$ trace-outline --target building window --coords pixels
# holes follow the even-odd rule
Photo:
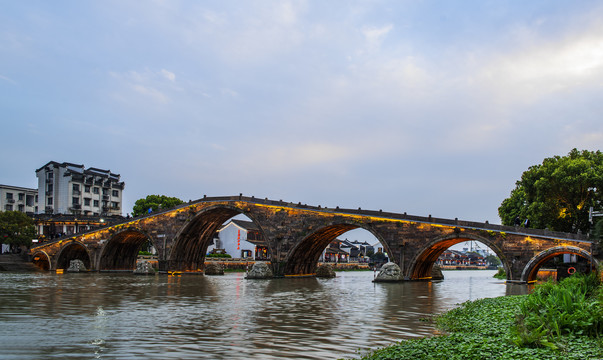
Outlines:
[[[79,192],[80,188],[80,185],[78,184],[72,184],[72,190],[75,192]]]
[[[91,199],[89,198],[84,198],[84,205],[86,206],[90,206]]]
[[[102,190],[102,194],[104,195],[108,195],[108,190],[103,188]]]
[[[93,189],[93,193],[95,194],[99,194],[100,192],[99,188],[98,187],[94,187]]]
[[[11,204],[7,204],[6,203],[5,208],[7,211],[11,211],[13,210],[13,206]]]
[[[18,200],[23,201],[24,199],[25,194],[23,193],[19,193],[18,196]]]
[[[114,197],[118,197],[119,195],[119,191],[117,190],[113,190],[112,192],[112,196]]]
[[[11,193],[7,192],[6,195],[6,199],[9,200],[13,199],[13,193]]]
[[[38,195],[35,195],[35,202],[38,202]]]
[[[51,197],[50,196],[47,200],[47,205],[53,205],[53,198]]]
[[[48,192],[52,192],[53,190],[53,184],[47,184],[47,190]]]
[[[90,193],[90,187],[89,185],[85,185],[84,188],[84,192],[89,193]]]
[[[74,205],[78,205],[79,203],[79,198],[77,197],[73,197],[72,200],[72,204]]]
[[[111,202],[111,207],[114,209],[119,209],[119,205],[118,202]]]
[[[24,212],[24,206],[23,204],[19,204],[18,207],[18,211],[23,212]]]
[[[99,207],[99,200],[94,200],[93,202],[93,206],[95,207]]]

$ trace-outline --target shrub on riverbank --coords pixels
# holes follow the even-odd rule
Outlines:
[[[497,273],[492,277],[499,279],[506,279],[506,273],[504,269],[505,268],[499,267]]]
[[[594,285],[591,277],[577,276],[566,279],[558,285],[550,283],[541,286],[532,295],[508,296],[463,303],[460,307],[452,310],[436,318],[437,326],[448,334],[425,338],[406,340],[391,346],[372,352],[361,358],[367,360],[403,359],[540,359],[594,359],[603,358],[603,342],[600,326],[603,314],[602,305],[603,293],[600,285]],[[579,295],[569,298],[566,292],[581,293],[589,294],[583,297]],[[578,301],[576,305],[570,305],[568,301]],[[557,287],[567,290],[552,290]],[[535,341],[528,341],[532,335]],[[557,316],[556,322],[550,320]]]
[[[214,253],[206,255],[207,258],[232,258],[232,256],[228,254],[222,253]]]
[[[577,274],[565,279],[559,283],[547,282],[537,287],[520,305],[520,312],[517,316],[515,325],[511,329],[514,341],[518,346],[540,347],[544,346],[554,348],[562,347],[564,342],[563,336],[568,335],[599,337],[603,334],[603,294],[598,273],[594,272],[589,275]]]

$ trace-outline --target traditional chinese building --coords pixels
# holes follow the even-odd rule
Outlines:
[[[252,221],[239,220],[233,219],[221,227],[214,238],[214,243],[208,247],[208,253],[217,252],[225,253],[235,258],[258,260],[269,260],[270,258],[266,244],[257,226]]]

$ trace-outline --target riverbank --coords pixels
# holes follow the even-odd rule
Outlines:
[[[21,272],[32,272],[40,270],[34,266],[33,263],[29,262],[26,255],[25,257],[21,254],[0,254],[0,271]]]
[[[599,285],[594,291],[587,290],[582,295],[578,289],[586,287],[573,279],[561,285],[549,283],[529,295],[508,296],[482,299],[464,303],[459,307],[441,315],[436,316],[434,320],[442,334],[431,337],[407,340],[366,354],[362,360],[409,359],[577,359],[603,359],[602,319],[603,309],[603,291]],[[584,314],[587,308],[594,309],[594,313]],[[564,297],[567,303],[563,304]]]

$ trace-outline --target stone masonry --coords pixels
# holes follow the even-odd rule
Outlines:
[[[564,253],[578,254],[597,263],[598,248],[584,236],[463,221],[375,211],[317,207],[249,197],[236,196],[207,198],[103,228],[37,246],[31,249],[31,255],[39,264],[52,270],[66,268],[71,260],[80,259],[90,271],[131,271],[135,269],[138,250],[144,242],[151,241],[158,252],[159,271],[202,272],[204,267],[204,255],[215,233],[223,223],[235,215],[244,214],[258,226],[270,249],[272,270],[276,276],[315,274],[318,260],[322,252],[331,241],[349,230],[361,228],[370,232],[381,242],[391,261],[400,266],[404,280],[429,279],[434,262],[443,251],[454,244],[470,240],[480,241],[495,251],[501,259],[510,281],[526,282],[534,279],[539,266],[552,257]]]

